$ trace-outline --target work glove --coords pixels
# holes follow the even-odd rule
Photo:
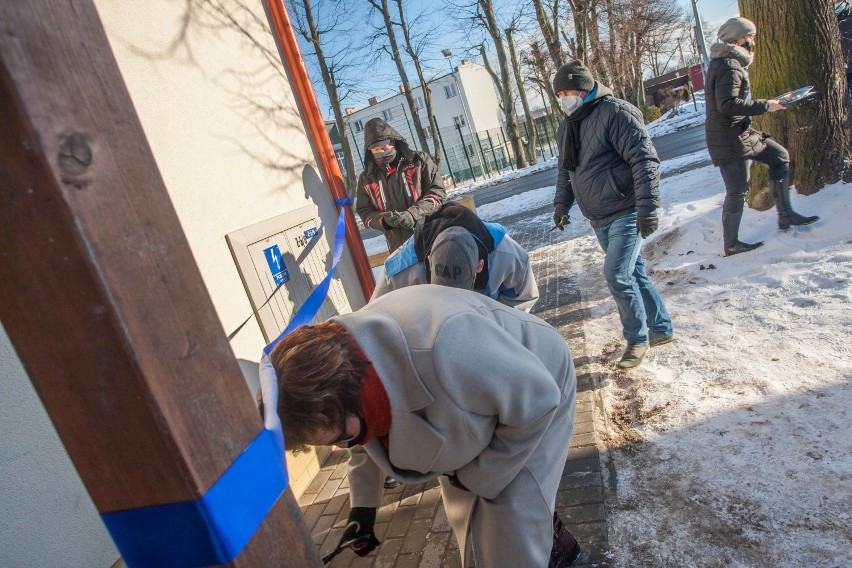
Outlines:
[[[413,230],[415,226],[415,220],[413,214],[408,211],[397,212],[397,221],[396,225],[401,228],[404,228],[409,230]]]
[[[553,219],[554,221],[555,227],[559,228],[559,230],[564,231],[564,225],[569,224],[569,216],[567,211],[564,207],[558,206],[555,210]]]
[[[355,507],[351,509],[348,519],[349,523],[357,522],[357,526],[351,523],[344,532],[342,537],[341,542],[353,539],[359,539],[359,541],[352,544],[351,548],[358,556],[363,557],[371,552],[382,543],[374,535],[374,527],[376,516],[376,508],[364,507]]]
[[[384,228],[389,229],[397,226],[398,220],[398,212],[392,211],[380,213],[379,217],[381,223]]]
[[[646,238],[656,231],[659,225],[658,218],[655,216],[637,216],[637,229],[642,238]]]

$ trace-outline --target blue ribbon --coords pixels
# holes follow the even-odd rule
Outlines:
[[[227,564],[238,556],[288,485],[287,473],[271,432],[263,429],[212,487],[198,500],[102,514],[102,518],[127,565],[132,568],[143,567],[181,568]]]
[[[351,205],[351,200],[347,197],[334,202],[341,207],[336,227],[332,265],[328,274],[323,280],[311,293],[293,317],[280,335],[264,348],[264,352],[268,355],[281,340],[299,326],[309,324],[320,310],[328,292],[334,272],[341,257],[345,240],[345,205]]]
[[[205,494],[197,500],[101,514],[102,518],[128,567],[186,568],[225,564],[232,561],[240,554],[287,486],[288,479],[282,447],[276,437],[281,433],[264,428]],[[341,209],[336,227],[332,266],[327,276],[311,293],[284,330],[264,351],[268,355],[279,341],[297,327],[311,322],[319,311],[326,296],[345,243],[345,206],[352,206],[349,197],[334,201]]]

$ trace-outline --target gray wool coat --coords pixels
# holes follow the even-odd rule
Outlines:
[[[419,483],[439,477],[445,510],[459,544],[463,565],[467,565],[472,544],[476,565],[489,568],[546,567],[552,545],[552,517],[558,485],[566,459],[575,413],[576,377],[571,354],[560,333],[539,318],[501,304],[476,292],[429,285],[403,288],[378,298],[357,312],[331,318],[348,329],[372,363],[388,395],[392,412],[388,453],[376,438],[351,453],[349,468],[350,498],[352,507],[380,507],[383,502],[383,480],[387,473],[406,483]],[[452,487],[441,474],[454,474],[470,491]]]

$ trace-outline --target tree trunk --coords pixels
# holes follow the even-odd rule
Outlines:
[[[741,14],[756,23],[758,37],[755,60],[749,69],[754,99],[768,99],[801,86],[813,85],[819,94],[815,99],[791,106],[789,110],[761,115],[755,119],[755,127],[771,133],[774,139],[787,148],[791,156],[791,182],[800,194],[813,194],[827,184],[835,183],[849,173],[844,171],[844,163],[850,156],[849,119],[845,98],[845,76],[839,71],[844,68],[838,26],[830,2],[802,2],[798,0],[740,0]],[[754,166],[748,203],[753,203],[757,194],[766,184],[766,169]]]
[[[561,47],[556,27],[558,24],[558,11],[559,1],[555,0],[553,4],[552,19],[545,10],[541,0],[532,0],[540,30],[549,54],[555,68],[557,69],[563,65],[566,59],[565,54]]]
[[[533,165],[537,164],[536,151],[536,135],[535,122],[531,113],[525,91],[523,85],[524,85],[516,52],[512,32],[512,28],[507,28],[505,32],[513,71],[516,84],[517,84],[520,98],[524,112],[527,134],[527,144],[525,144],[526,158],[529,165]]]
[[[413,95],[411,91],[411,86],[407,76],[396,39],[394,29],[394,25],[391,19],[390,10],[388,0],[381,0],[381,5],[379,5],[373,0],[369,0],[371,5],[382,14],[392,53],[404,91],[404,94],[412,117],[417,126],[416,131],[416,135],[422,151],[428,152],[428,148],[422,126],[420,121],[419,114]]]
[[[584,0],[568,0],[569,7],[571,7],[576,36],[575,57],[581,60],[584,64],[588,64],[589,60],[588,47],[588,21],[587,17],[588,3]]]
[[[356,195],[356,186],[357,182],[355,164],[352,146],[343,116],[340,99],[336,83],[323,51],[321,36],[316,24],[311,5],[310,0],[300,0],[308,28],[307,30],[301,30],[302,35],[313,47],[317,58],[323,82],[326,88],[333,111],[344,157],[344,163],[347,193],[354,202]]]
[[[508,60],[502,39],[502,35],[495,16],[492,0],[477,0],[478,5],[482,12],[482,18],[486,28],[493,42],[497,56],[500,75],[500,92],[505,119],[507,135],[514,154],[517,168],[523,168],[527,165],[519,134],[517,117],[515,111],[508,66]]]
[[[442,151],[437,121],[432,104],[431,91],[428,87],[423,71],[419,55],[416,51],[412,42],[409,28],[405,18],[403,7],[402,0],[396,0],[398,7],[400,21],[400,25],[403,31],[405,42],[405,51],[413,61],[418,77],[419,82],[422,90],[434,146],[434,150],[432,157],[436,164],[440,167],[442,160]]]

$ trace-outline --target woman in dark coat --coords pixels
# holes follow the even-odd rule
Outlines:
[[[726,189],[722,220],[724,240],[724,251],[726,256],[748,251],[762,246],[763,242],[747,243],[738,240],[738,231],[743,212],[745,194],[748,189],[748,160],[754,160],[767,164],[770,190],[778,212],[779,228],[784,230],[794,225],[806,225],[818,220],[817,216],[802,216],[792,210],[789,193],[789,152],[768,135],[751,127],[752,116],[786,109],[776,100],[748,100],[749,92],[748,67],[753,59],[756,30],[754,23],[744,18],[730,18],[718,31],[719,42],[711,46],[711,61],[708,67],[705,90],[707,119],[705,125],[708,150],[714,164],[720,168]]]

